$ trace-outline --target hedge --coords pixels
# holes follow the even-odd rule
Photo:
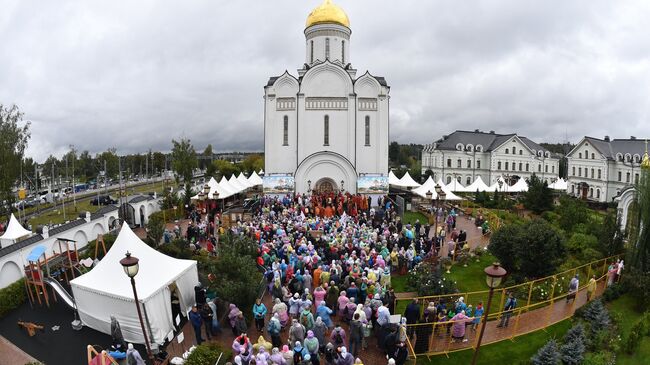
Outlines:
[[[21,306],[26,300],[26,294],[24,286],[24,279],[20,279],[7,287],[0,290],[0,318],[4,316],[11,311]]]
[[[230,360],[233,355],[230,349],[223,348],[219,345],[215,343],[208,343],[199,345],[194,349],[188,357],[184,364],[187,365],[200,365],[215,364],[221,353],[223,353],[221,359],[224,363]]]

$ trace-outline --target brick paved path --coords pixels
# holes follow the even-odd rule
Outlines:
[[[33,362],[37,362],[37,360],[32,357],[10,342],[4,337],[0,336],[0,365],[8,365],[25,364]]]

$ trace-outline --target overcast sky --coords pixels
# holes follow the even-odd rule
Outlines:
[[[114,146],[122,153],[170,149],[172,138],[189,137],[200,151],[210,142],[218,150],[263,150],[263,87],[270,76],[279,75],[286,69],[295,74],[304,61],[304,27],[306,16],[321,0],[91,1],[49,1],[3,0],[0,15],[0,104],[18,104],[32,124],[28,154],[41,161],[51,153],[60,155],[73,143],[77,149],[98,152]],[[359,71],[385,77],[391,87],[391,141],[429,143],[456,129],[496,130],[501,133],[517,132],[540,142],[578,141],[582,135],[650,138],[650,1],[520,1],[336,0],[350,16],[352,32],[350,61]]]

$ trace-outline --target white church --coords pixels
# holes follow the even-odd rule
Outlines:
[[[305,31],[305,63],[295,76],[286,71],[281,76],[271,77],[264,89],[265,179],[276,177],[285,182],[295,182],[295,193],[305,193],[311,191],[343,191],[356,194],[358,178],[387,179],[388,169],[389,123],[389,87],[383,77],[374,76],[367,72],[358,76],[356,69],[352,67],[350,41],[351,31],[349,18],[343,10],[329,0],[322,3],[307,16]]]

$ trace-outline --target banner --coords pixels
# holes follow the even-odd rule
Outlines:
[[[376,176],[362,176],[358,177],[357,182],[357,192],[360,194],[388,194],[389,186],[388,177],[386,176],[374,175]]]
[[[288,194],[294,192],[295,185],[295,181],[293,176],[276,175],[278,176],[265,176],[263,179],[263,190],[265,194]]]

